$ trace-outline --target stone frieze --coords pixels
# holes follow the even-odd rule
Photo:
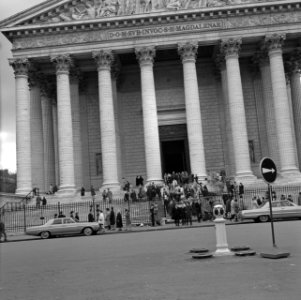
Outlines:
[[[194,33],[217,30],[254,27],[301,22],[301,16],[300,12],[291,12],[289,13],[281,13],[260,15],[256,15],[245,17],[233,17],[211,20],[207,20],[178,24],[173,24],[146,26],[140,26],[136,28],[111,29],[107,30],[101,30],[78,32],[56,34],[54,35],[44,35],[32,37],[26,37],[16,38],[13,43],[13,49],[16,50],[21,49],[38,48],[65,45],[72,45],[97,42],[115,40],[137,39],[151,37],[184,33]]]
[[[65,5],[56,9],[57,10],[48,12],[48,16],[44,18],[41,22],[47,23],[68,22],[76,20],[96,19],[116,16],[140,14],[167,11],[175,11],[191,9],[196,9],[210,7],[219,7],[242,4],[274,1],[276,0],[90,0],[86,1],[79,1],[73,5],[74,1],[71,2],[69,6]]]

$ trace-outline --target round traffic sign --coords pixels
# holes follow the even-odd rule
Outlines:
[[[275,164],[273,160],[269,158],[266,157],[262,159],[260,163],[260,170],[262,175],[264,179],[267,183],[272,183],[276,180],[277,176],[277,169]]]

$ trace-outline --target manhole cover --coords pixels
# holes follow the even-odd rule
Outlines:
[[[260,253],[260,256],[264,258],[275,259],[286,258],[291,254],[287,252],[275,252],[271,251],[270,253]]]
[[[231,251],[236,252],[250,250],[250,247],[248,246],[238,246],[234,247],[230,249]]]
[[[249,250],[251,251],[240,251],[235,253],[236,256],[252,256],[256,254],[256,251],[255,251]]]
[[[191,257],[194,259],[199,259],[210,258],[214,255],[211,253],[202,253],[204,254],[200,254],[194,255]]]
[[[209,250],[205,248],[194,248],[189,251],[191,253],[205,253],[209,252]]]

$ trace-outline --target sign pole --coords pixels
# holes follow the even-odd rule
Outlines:
[[[272,188],[271,183],[272,183],[276,180],[277,176],[277,168],[273,160],[269,158],[266,157],[261,160],[260,165],[260,170],[263,177],[268,186],[269,200],[270,215],[271,227],[272,235],[273,247],[274,251],[262,252],[260,255],[265,258],[275,259],[288,257],[291,254],[288,252],[283,252],[278,250],[275,241],[274,225],[273,221],[272,200]]]
[[[270,184],[268,184],[269,198],[270,217],[271,223],[272,236],[273,246],[275,248],[277,248],[277,246],[275,242],[274,225],[273,220],[272,203],[272,188]]]

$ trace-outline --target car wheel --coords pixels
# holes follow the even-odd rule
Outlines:
[[[40,235],[42,239],[46,239],[50,238],[50,232],[46,231],[43,232],[42,231]]]
[[[265,215],[263,215],[258,218],[260,222],[267,222],[269,220],[269,216]]]
[[[93,232],[92,228],[88,227],[87,227],[85,228],[84,228],[83,232],[85,236],[89,236],[93,234]]]

